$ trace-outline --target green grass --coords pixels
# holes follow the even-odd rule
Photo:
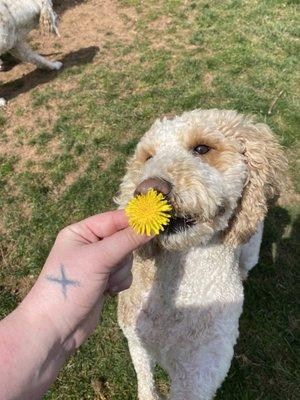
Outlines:
[[[156,118],[167,113],[177,113],[196,108],[232,108],[245,113],[256,114],[259,120],[269,124],[288,151],[293,178],[297,180],[295,163],[299,121],[297,94],[298,33],[299,22],[296,18],[296,1],[283,2],[274,0],[252,1],[231,0],[211,2],[201,0],[188,2],[176,0],[157,1],[119,0],[119,11],[125,22],[130,23],[126,11],[128,6],[134,7],[136,15],[135,28],[137,33],[131,45],[108,37],[101,50],[101,56],[93,65],[75,66],[62,72],[55,81],[31,92],[28,106],[29,112],[39,115],[34,128],[26,129],[24,117],[28,111],[16,106],[15,115],[23,119],[22,125],[14,129],[15,148],[0,158],[0,207],[2,211],[0,243],[0,312],[2,317],[8,314],[21,299],[27,275],[37,276],[59,229],[71,222],[114,207],[112,199],[116,192],[126,164],[126,159],[132,152],[139,138]],[[292,205],[274,208],[267,219],[260,264],[252,273],[245,287],[245,305],[240,324],[240,335],[231,369],[217,396],[218,400],[296,400],[299,380],[299,345],[297,337],[297,304],[296,279],[299,262],[299,208]],[[84,346],[72,357],[47,395],[47,399],[100,399],[99,391],[109,400],[136,400],[136,380],[126,343],[116,323],[116,298],[107,301],[102,323]],[[6,130],[10,125],[10,117],[0,112],[0,145],[8,142]],[[37,157],[23,162],[22,150],[36,149]],[[72,83],[70,90],[60,93],[58,87],[61,82]],[[284,91],[269,116],[269,107],[280,91]],[[167,378],[159,369],[156,376],[162,386]],[[56,115],[49,123],[46,119],[47,114]]]

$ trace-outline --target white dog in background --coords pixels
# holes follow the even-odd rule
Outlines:
[[[10,52],[14,56],[22,61],[32,63],[38,66],[38,68],[43,68],[53,70],[58,70],[62,67],[62,63],[58,61],[52,62],[46,59],[37,53],[31,50],[29,46],[26,42],[26,37],[30,31],[39,25],[57,34],[58,34],[57,25],[57,17],[52,7],[52,0],[0,0],[0,55],[6,52]],[[5,99],[0,98],[0,106],[5,105]],[[0,70],[2,64],[0,59]]]
[[[267,125],[254,123],[251,118],[227,110],[196,110],[171,119],[157,120],[140,141],[122,183],[118,202],[122,209],[135,194],[146,193],[151,187],[164,194],[172,205],[174,212],[169,226],[149,244],[135,254],[133,266],[133,282],[131,287],[119,296],[118,320],[128,341],[129,349],[137,375],[139,400],[156,400],[160,398],[154,384],[153,369],[155,363],[159,363],[168,373],[171,379],[171,400],[211,400],[228,372],[238,334],[238,323],[243,304],[243,288],[242,281],[258,260],[264,220],[268,206],[268,201],[284,190],[286,160],[278,143]]]

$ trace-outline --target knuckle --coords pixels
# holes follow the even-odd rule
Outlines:
[[[67,226],[60,230],[57,236],[57,240],[67,240],[74,236],[78,234],[77,229],[78,231],[78,227],[76,227],[76,224],[71,224]]]
[[[59,231],[58,235],[56,236],[59,238],[65,238],[69,233],[69,229],[68,229],[69,227],[67,226],[65,227]]]
[[[70,234],[72,231],[72,226],[71,224],[67,226],[60,230],[59,234],[58,235],[58,236],[65,237],[69,235],[70,235]]]

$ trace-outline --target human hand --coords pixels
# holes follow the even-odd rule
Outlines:
[[[59,233],[43,269],[35,285],[21,305],[22,308],[43,316],[50,324],[54,326],[64,342],[68,337],[68,345],[72,351],[80,345],[90,334],[98,322],[103,300],[104,293],[116,293],[129,287],[132,280],[131,270],[132,258],[132,251],[149,241],[151,238],[135,234],[128,226],[128,221],[124,211],[114,211],[94,216],[66,227]]]
[[[54,380],[65,361],[90,334],[98,322],[105,292],[114,293],[128,288],[131,282],[131,271],[132,251],[148,241],[152,238],[136,235],[129,226],[124,211],[115,211],[94,216],[64,228],[59,234],[44,266],[34,286],[19,306],[0,322],[0,398],[30,400],[40,399]]]

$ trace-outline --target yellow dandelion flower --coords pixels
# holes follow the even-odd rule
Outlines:
[[[150,189],[146,194],[142,194],[137,196],[130,201],[125,208],[125,212],[129,219],[129,224],[137,234],[145,234],[149,236],[154,234],[158,235],[160,231],[164,231],[164,226],[168,224],[170,220],[172,207],[167,201],[161,193],[157,193],[154,189]]]

